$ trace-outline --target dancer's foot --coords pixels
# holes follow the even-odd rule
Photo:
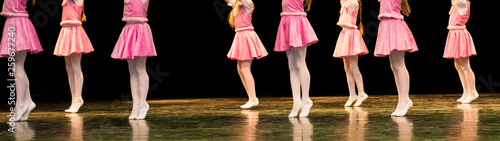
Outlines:
[[[398,105],[396,109],[391,115],[391,116],[395,116],[399,117],[401,116],[405,116],[405,115],[410,107],[414,106],[413,105],[412,101],[408,99],[408,101],[403,103],[398,103]]]
[[[476,92],[477,93],[472,93],[468,95],[466,99],[462,101],[462,104],[468,104],[473,101],[479,97],[478,93]]]
[[[240,106],[240,108],[247,109],[251,108],[252,107],[257,106],[259,103],[258,99],[254,100],[250,100],[246,103],[245,104]]]
[[[133,108],[129,117],[130,120],[136,119],[138,115],[139,111],[139,106],[133,106]]]
[[[468,93],[463,93],[461,97],[458,99],[457,98],[457,102],[461,102],[465,100],[468,96]]]
[[[302,103],[302,107],[301,112],[299,116],[300,117],[307,117],[310,111],[311,106],[312,108],[313,103],[311,99],[306,99],[308,100],[303,100]]]
[[[138,112],[139,112],[137,117],[135,118],[141,120],[145,118],[147,113],[149,109],[149,104],[145,103],[147,104],[144,106],[140,106]]]
[[[14,121],[19,121],[22,117],[24,114],[25,113],[26,113],[29,108],[25,103],[24,107],[20,108],[19,107],[15,108],[15,112],[14,110],[15,114],[14,117]]]
[[[78,112],[79,109],[84,103],[83,99],[80,97],[76,97],[78,98],[74,98],[72,104],[69,109],[66,109],[65,112],[75,113]]]
[[[358,96],[354,96],[352,97],[350,96],[347,102],[346,102],[344,106],[351,106],[353,102],[357,100],[358,98]]]
[[[20,120],[20,121],[24,121],[28,120],[29,115],[32,110],[36,107],[36,104],[35,103],[31,101],[29,105],[27,105],[28,107],[26,108],[28,108],[26,112],[23,114],[21,119]]]
[[[302,107],[301,105],[301,101],[294,101],[293,105],[292,110],[288,117],[297,117],[298,113]]]
[[[353,106],[357,107],[361,105],[363,101],[367,99],[368,97],[369,96],[365,93],[364,93],[360,95],[358,93],[358,97],[357,101]]]

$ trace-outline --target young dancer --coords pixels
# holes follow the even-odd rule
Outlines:
[[[235,28],[236,33],[230,50],[226,57],[233,60],[237,60],[237,69],[243,84],[248,94],[249,100],[246,104],[239,106],[242,108],[250,108],[259,104],[259,102],[256,96],[254,79],[251,73],[251,64],[253,59],[255,58],[259,59],[266,56],[268,54],[264,46],[256,33],[253,29],[254,29],[251,22],[252,18],[252,13],[254,9],[254,3],[250,0],[225,0],[234,9],[229,13],[228,21],[231,27]]]
[[[24,63],[26,58],[27,52],[34,54],[44,51],[41,46],[36,32],[31,22],[28,17],[29,16],[26,10],[26,4],[27,0],[5,0],[3,4],[3,8],[0,15],[7,17],[2,34],[0,45],[0,57],[7,57],[14,56],[14,71],[16,95],[14,122],[20,120],[24,121],[28,119],[30,113],[36,106],[32,100],[29,88],[29,81],[24,68]],[[33,0],[33,5],[35,4],[35,0]]]
[[[307,6],[309,11],[312,1],[313,0],[282,0],[282,8],[281,19],[276,39],[274,51],[281,52],[286,51],[289,66],[291,87],[292,88],[293,102],[293,107],[289,117],[296,117],[301,109],[300,117],[307,117],[310,109],[312,107],[313,103],[309,96],[310,76],[305,59],[307,46],[317,42],[318,40],[312,27],[306,17],[308,15],[304,11],[304,7]],[[300,98],[302,93],[302,99]]]
[[[469,57],[476,54],[475,47],[471,36],[465,26],[469,18],[470,10],[470,2],[466,0],[452,0],[452,6],[449,13],[450,15],[449,24],[448,28],[449,32],[445,49],[443,57],[449,59],[454,58],[455,66],[459,74],[463,89],[463,95],[456,101],[466,104],[478,98],[478,93],[476,89],[475,82],[475,76],[470,66]]]
[[[146,58],[152,56],[157,56],[150,26],[147,23],[147,13],[149,4],[149,0],[124,0],[124,11],[122,21],[127,22],[121,33],[112,53],[111,57],[115,59],[127,60],[129,68],[131,89],[133,103],[133,107],[129,119],[144,119],[149,109],[149,105],[146,100],[149,87],[149,78],[146,69]]]
[[[404,60],[405,52],[414,52],[418,50],[416,43],[412,34],[403,18],[402,12],[405,16],[409,16],[410,12],[410,7],[407,0],[379,0],[380,4],[380,13],[378,17],[380,20],[377,39],[374,54],[377,57],[382,57],[388,55],[390,60],[391,68],[394,74],[396,84],[399,98],[397,108],[390,116],[404,116],[408,110],[413,104],[409,97],[409,75]]]
[[[348,86],[350,95],[348,100],[344,106],[351,106],[354,101],[358,101],[353,106],[360,106],[364,100],[368,98],[368,95],[364,91],[362,76],[359,70],[358,65],[358,55],[363,55],[368,53],[368,51],[364,41],[363,40],[361,30],[362,32],[363,28],[361,21],[361,0],[341,0],[341,8],[339,21],[337,25],[341,26],[343,29],[340,34],[337,42],[333,56],[337,58],[343,58],[345,70],[347,78]],[[358,26],[356,26],[356,19],[358,15],[358,8],[360,21],[359,26],[360,30],[358,30]],[[356,95],[355,84],[357,85],[359,95]]]
[[[54,51],[54,55],[60,56],[64,56],[66,64],[66,68],[68,75],[69,81],[72,97],[72,103],[69,109],[66,109],[65,112],[78,112],[79,108],[83,105],[82,92],[83,80],[84,80],[80,65],[81,59],[83,53],[90,53],[94,50],[90,41],[86,33],[81,25],[87,19],[83,13],[84,0],[63,0],[62,4],[63,8],[62,15],[62,19],[60,25],[62,26]]]

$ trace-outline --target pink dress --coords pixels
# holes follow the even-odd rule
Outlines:
[[[15,50],[15,52],[25,50],[33,54],[39,53],[43,50],[41,46],[36,32],[31,22],[28,17],[29,16],[26,10],[26,4],[27,0],[4,0],[2,12],[1,11],[0,15],[7,17],[2,34],[0,45],[0,57],[9,57],[9,55],[12,50],[9,51],[9,47]]]
[[[465,24],[468,20],[470,12],[470,2],[463,0],[454,0],[453,5],[450,11],[450,16],[448,29],[450,30],[448,35],[445,49],[443,57],[450,59],[452,58],[469,57],[477,54],[475,48],[472,38],[465,26]]]
[[[62,7],[63,5],[62,18],[60,25],[62,26],[54,51],[54,55],[61,56],[69,56],[73,53],[89,53],[94,51],[93,47],[87,35],[82,26],[81,17],[82,16],[84,0],[63,0]]]
[[[304,12],[303,1],[305,0],[282,0],[282,8],[283,12],[281,14],[281,19],[277,34],[274,51],[281,52],[290,50],[290,47],[299,47],[308,46],[319,41],[310,23],[306,17],[307,13]]]
[[[254,9],[253,4],[250,4],[249,7],[250,12],[247,12],[247,8],[242,7],[240,10],[239,15],[235,17],[235,31],[236,33],[230,50],[227,55],[228,58],[234,60],[252,60],[255,58],[259,59],[268,55],[266,49],[256,33],[253,29],[254,29],[251,22],[253,9]]]
[[[338,58],[342,58],[348,56],[363,55],[368,53],[368,51],[364,41],[358,28],[356,25],[356,22],[358,13],[359,5],[357,0],[349,0],[345,1],[341,0],[342,7],[340,13],[339,22],[336,24],[343,28],[338,38],[333,56]]]
[[[403,15],[400,13],[401,9],[401,4],[402,0],[380,0],[380,13],[378,17],[380,20],[376,44],[374,55],[377,57],[381,57],[392,54],[397,50],[399,51],[412,52],[418,51],[416,43],[412,34],[406,23],[403,19]]]
[[[111,55],[112,58],[124,60],[129,59],[134,59],[138,57],[146,57],[157,56],[155,47],[150,26],[146,23],[148,22],[147,15],[149,0],[125,0],[124,10],[123,15],[122,21],[127,22],[122,31]]]

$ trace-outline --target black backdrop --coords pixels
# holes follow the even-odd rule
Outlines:
[[[247,97],[236,70],[236,61],[230,60],[226,57],[235,33],[227,24],[226,17],[230,10],[223,0],[168,1],[152,0],[149,7],[148,18],[152,29],[158,56],[149,58],[147,63],[150,80],[149,99],[197,97]],[[420,51],[405,55],[411,81],[410,94],[446,94],[462,92],[459,78],[451,60],[442,58],[447,35],[448,13],[451,4],[449,0],[432,1],[410,0],[412,14],[405,19],[413,33]],[[82,23],[96,51],[82,56],[82,68],[85,78],[83,93],[84,99],[114,99],[130,95],[129,78],[126,61],[116,60],[109,58],[115,43],[125,23],[121,21],[124,2],[120,0],[88,0],[84,3],[88,22]],[[31,93],[35,101],[70,101],[70,92],[63,58],[51,55],[61,28],[59,24],[62,10],[60,6],[61,0],[38,0],[34,7],[29,6],[28,11],[36,29],[44,51],[35,55],[27,55],[26,69],[31,85]],[[307,61],[311,76],[311,96],[348,96],[348,91],[342,59],[332,57],[336,41],[341,29],[336,24],[340,7],[339,0],[314,0],[308,17],[320,41],[308,47]],[[255,79],[258,96],[291,96],[288,67],[285,53],[273,52],[276,34],[280,19],[281,0],[254,0],[256,8],[253,15],[253,22],[255,29],[269,52],[267,57],[253,61],[252,70]],[[467,24],[467,28],[473,36],[478,55],[471,58],[472,67],[475,72],[479,93],[498,93],[500,78],[497,55],[499,50],[495,39],[499,31],[485,15],[491,14],[492,5],[482,1],[473,1],[471,11],[471,18]],[[363,0],[363,23],[365,27],[364,39],[371,54],[361,56],[359,64],[364,79],[365,91],[369,94],[397,94],[392,72],[387,57],[377,58],[373,56],[373,52],[377,33],[379,4],[376,0]],[[0,86],[7,86],[7,71],[0,71]],[[2,59],[2,69],[7,70],[7,59]],[[2,28],[6,18],[0,18]],[[2,89],[3,94],[8,93],[8,89]]]

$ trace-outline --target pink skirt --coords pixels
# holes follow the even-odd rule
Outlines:
[[[305,16],[297,15],[289,15],[287,16],[282,16],[281,19],[277,34],[274,51],[281,52],[290,50],[290,47],[299,47],[308,46],[319,41],[313,29],[308,20]]]
[[[9,55],[12,50],[9,50],[9,47],[15,50],[14,52],[27,50],[26,51],[32,53],[30,54],[35,54],[43,51],[36,32],[29,18],[25,17],[11,17],[6,19],[4,28],[2,34],[0,45],[0,57],[9,57]],[[9,42],[11,45],[9,46]]]
[[[374,55],[377,57],[381,57],[392,54],[396,51],[413,52],[418,51],[417,45],[411,32],[404,20],[400,19],[389,18],[385,18],[380,21],[379,26],[376,44]]]
[[[244,31],[236,32],[231,48],[226,56],[230,59],[235,60],[252,60],[255,58],[259,59],[268,55],[268,53],[266,49],[261,41],[255,31],[251,30],[248,30]]]
[[[137,23],[127,23],[124,27],[115,46],[113,51],[111,55],[112,58],[121,60],[134,59],[138,57],[146,57],[157,56],[155,47],[150,26],[145,22],[139,22]]]
[[[463,30],[450,30],[448,35],[445,49],[443,57],[449,59],[454,58],[469,57],[477,54],[475,48],[472,38],[470,34],[466,29],[461,29]]]
[[[368,53],[368,51],[364,41],[359,30],[355,28],[344,28],[346,29],[342,30],[338,38],[333,56],[334,57],[338,58],[342,58],[348,56],[363,55]]]
[[[69,56],[73,53],[89,53],[93,51],[94,51],[93,47],[86,33],[81,25],[76,25],[72,26],[63,26],[61,29],[54,51],[54,55],[61,56]]]

